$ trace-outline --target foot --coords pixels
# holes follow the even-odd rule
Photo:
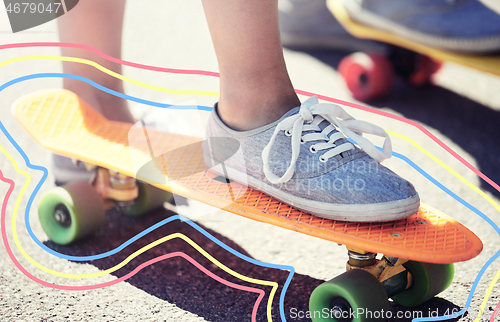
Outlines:
[[[54,176],[55,180],[55,184],[59,186],[64,185],[70,182],[77,181],[89,181],[94,173],[94,170],[89,171],[82,162],[77,162],[67,157],[55,154],[50,154],[50,165],[51,171]]]
[[[406,217],[418,212],[419,196],[412,185],[378,162],[391,155],[390,139],[383,129],[369,123],[355,120],[337,105],[319,103],[317,98],[313,97],[287,113],[276,122],[248,131],[235,131],[226,126],[219,117],[216,105],[209,121],[207,132],[209,147],[205,153],[206,163],[213,171],[222,176],[226,174],[231,180],[246,182],[253,188],[264,192],[282,201],[306,212],[328,219],[352,221],[387,221]],[[383,153],[370,142],[353,131],[385,136]],[[342,133],[358,143],[361,149],[350,143]],[[241,148],[242,153],[235,153]]]
[[[361,40],[350,35],[331,14],[326,5],[326,0],[279,0],[279,16],[281,40],[283,45],[287,47],[310,49],[337,49],[349,51],[368,50],[373,51],[378,50],[374,47],[382,47],[375,42],[367,40]]]
[[[122,122],[133,123],[135,122],[133,117],[128,108],[126,100],[117,96],[104,92],[86,83],[78,82],[70,82],[68,81],[64,88],[73,92],[90,106],[106,118],[110,120]],[[120,93],[124,93],[123,83],[121,81],[117,82],[103,83],[103,86]]]
[[[84,83],[76,90],[73,91],[88,104],[108,119],[118,121],[131,123],[135,122],[127,107],[126,101],[117,97],[106,93],[96,94],[98,90],[94,88],[87,87]],[[89,181],[95,171],[93,170],[88,170],[82,162],[77,162],[69,158],[55,154],[51,154],[51,169],[54,176],[56,185],[63,185],[73,181]]]
[[[500,50],[500,15],[487,7],[477,0],[400,0],[396,1],[380,0],[342,0],[351,18],[363,24],[393,33],[405,38],[430,46],[453,51],[468,53],[486,53]]]

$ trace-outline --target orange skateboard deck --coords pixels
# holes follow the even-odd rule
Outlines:
[[[363,223],[347,222],[324,219],[304,213],[261,192],[234,182],[230,184],[218,179],[207,169],[203,158],[200,138],[168,133],[145,127],[107,120],[88,106],[73,93],[63,90],[51,90],[25,96],[14,103],[13,114],[31,136],[43,147],[53,152],[131,176],[147,182],[157,187],[245,217],[327,240],[353,248],[410,260],[442,264],[466,261],[478,255],[482,249],[482,243],[476,235],[455,220],[438,211],[422,205],[418,213],[402,220],[386,222]],[[139,171],[137,164],[147,165]]]
[[[329,9],[335,17],[349,33],[356,37],[361,38],[374,40],[404,48],[432,58],[440,62],[444,62],[448,61],[493,74],[500,75],[500,55],[488,56],[483,55],[463,54],[442,50],[424,45],[381,30],[378,30],[368,26],[363,25],[351,19],[343,5],[341,0],[327,0],[327,5]]]

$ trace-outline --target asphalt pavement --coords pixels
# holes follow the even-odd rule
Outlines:
[[[0,134],[0,144],[31,177],[30,181],[21,173],[17,172],[8,158],[0,153],[0,168],[4,175],[15,182],[15,188],[7,204],[5,225],[8,243],[24,272],[15,265],[5,247],[0,247],[0,321],[250,321],[258,295],[231,287],[215,280],[183,257],[174,257],[144,268],[126,281],[106,287],[81,291],[56,289],[55,284],[67,287],[112,283],[130,273],[141,264],[165,254],[183,253],[219,277],[236,284],[264,290],[265,295],[257,309],[257,321],[268,321],[267,308],[274,287],[243,281],[218,267],[185,241],[178,238],[158,245],[111,274],[92,278],[65,278],[59,273],[88,274],[101,272],[120,263],[135,251],[156,240],[173,233],[182,233],[204,249],[217,260],[243,276],[278,283],[277,291],[271,299],[271,321],[280,321],[280,296],[289,275],[287,270],[257,265],[234,255],[199,231],[205,231],[241,254],[264,263],[293,267],[295,272],[285,295],[283,308],[287,321],[308,321],[293,313],[307,310],[309,295],[316,286],[345,271],[346,249],[333,243],[254,221],[189,201],[181,202],[177,209],[169,207],[142,218],[129,218],[116,211],[108,211],[105,225],[99,232],[72,246],[58,246],[48,240],[38,221],[36,206],[40,194],[54,186],[50,172],[33,201],[29,199],[43,177],[43,171],[28,168],[20,153],[4,134]],[[484,214],[483,218],[434,185],[403,161],[394,157],[383,163],[413,183],[419,192],[423,202],[448,214],[476,233],[484,243],[484,251],[471,261],[455,264],[455,277],[451,286],[436,298],[410,311],[391,302],[392,313],[403,312],[403,317],[391,321],[407,321],[412,314],[432,316],[456,313],[470,303],[468,314],[452,320],[474,321],[487,291],[500,268],[500,262],[491,260],[499,250],[499,235],[500,214],[486,199],[499,203],[500,193],[416,128],[405,123],[364,111],[345,107],[355,118],[368,121],[411,138],[485,193],[483,197],[406,141],[393,137],[393,150],[406,156],[461,198]],[[400,83],[389,97],[365,105],[417,122],[493,181],[500,183],[500,78],[447,63],[434,79],[435,86],[416,88]],[[124,29],[123,59],[140,64],[170,68],[217,71],[217,63],[201,4],[197,1],[131,1],[127,5]],[[345,53],[285,50],[286,62],[295,88],[348,101],[354,101],[336,70],[338,63]],[[2,89],[0,93],[0,122],[34,165],[48,167],[49,153],[37,145],[11,116],[10,107],[19,96],[43,89],[62,87],[62,80],[57,77],[27,80]],[[124,76],[161,87],[190,90],[218,91],[217,77],[163,73],[124,66]],[[34,234],[53,251],[76,256],[100,254],[114,248],[156,223],[175,215],[174,210],[193,219],[199,229],[177,220],[164,225],[113,256],[93,261],[79,262],[60,258],[40,249],[27,232],[24,216],[28,203],[30,224]],[[58,42],[55,21],[15,34],[10,33],[4,12],[0,11],[0,45],[34,42]],[[32,74],[62,72],[61,62],[34,59],[0,65],[0,86],[14,79]],[[126,94],[151,101],[181,103],[193,100],[200,105],[213,105],[217,98],[198,95],[175,95],[125,83]],[[59,47],[24,47],[0,49],[0,63],[12,58],[26,56],[61,56]],[[500,300],[500,289],[497,284],[486,303],[482,321],[488,321]],[[157,108],[129,103],[137,117],[156,112]],[[0,182],[0,199],[7,195],[9,185]],[[38,282],[28,278],[26,273],[38,278]],[[13,216],[17,228],[14,236]]]

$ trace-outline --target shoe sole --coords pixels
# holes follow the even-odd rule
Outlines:
[[[263,192],[293,207],[313,215],[324,218],[334,220],[360,222],[374,222],[398,220],[412,215],[418,212],[420,201],[418,194],[410,198],[391,202],[371,204],[334,204],[307,199],[298,197],[285,192],[240,171],[234,169],[226,165],[223,167],[222,162],[209,169],[220,176],[228,176],[229,179]]]
[[[363,40],[350,36],[334,37],[299,34],[291,32],[290,33],[282,32],[281,34],[281,40],[282,46],[294,49],[331,50],[352,51],[365,51],[385,53],[386,49],[384,45],[368,40]]]
[[[380,17],[362,8],[359,4],[354,1],[343,1],[343,4],[348,13],[350,18],[362,24],[391,33],[410,40],[432,47],[458,52],[477,54],[484,54],[500,51],[500,36],[495,36],[472,39],[453,39],[426,34],[413,30],[407,28],[391,21]]]

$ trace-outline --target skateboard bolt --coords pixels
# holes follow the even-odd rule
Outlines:
[[[133,199],[132,201],[117,201],[116,203],[117,207],[123,210],[126,210],[130,208],[134,203]]]
[[[130,189],[136,186],[136,179],[125,175],[113,170],[109,170],[111,186],[114,188],[119,189]]]
[[[54,215],[55,219],[61,226],[65,227],[69,227],[71,224],[71,217],[67,208],[63,205],[58,205],[55,210]]]
[[[352,309],[352,308],[348,302],[343,298],[337,297],[332,302],[332,306],[331,304],[333,316],[337,321],[342,322],[349,322],[353,320],[350,318],[351,314],[349,314]]]
[[[368,76],[364,73],[362,73],[359,77],[360,84],[365,85],[368,83]]]
[[[376,263],[376,255],[377,254],[368,252],[364,254],[362,254],[352,251],[348,251],[349,260],[349,264],[356,267],[363,267],[372,265]]]

